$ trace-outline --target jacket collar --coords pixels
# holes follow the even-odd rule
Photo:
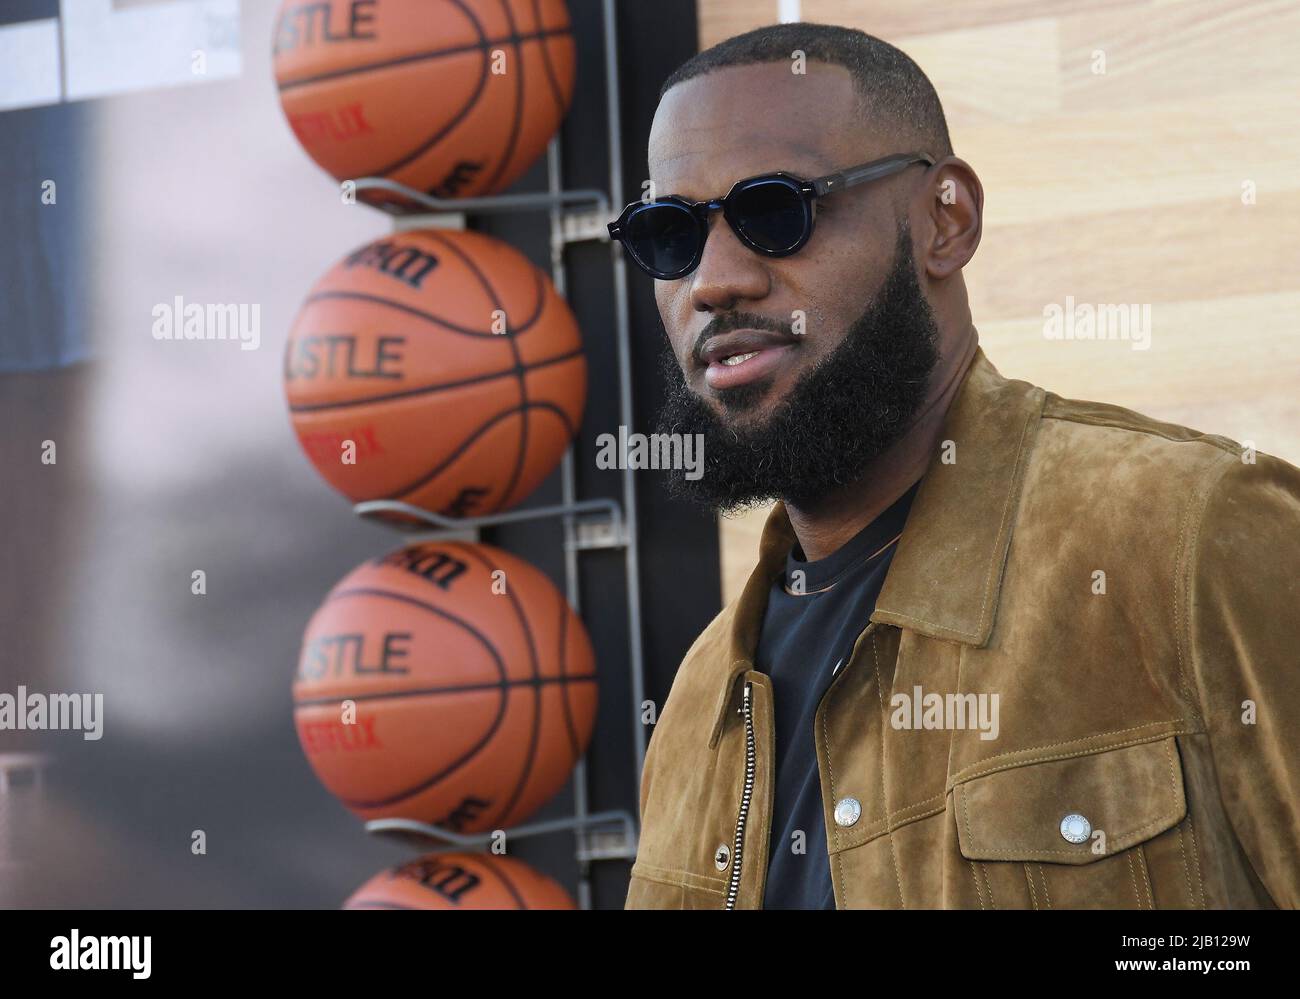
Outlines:
[[[991,633],[1027,459],[1043,408],[1046,393],[1040,388],[1001,376],[979,348],[943,421],[943,445],[931,461],[917,493],[870,621],[908,629],[932,638],[977,646],[985,646]],[[719,695],[711,742],[717,743],[737,678],[751,668],[771,585],[783,573],[787,554],[796,538],[782,502],[777,502],[767,518],[761,538],[759,559],[742,592],[730,627],[728,672]]]

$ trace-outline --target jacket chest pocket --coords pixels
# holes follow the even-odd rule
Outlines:
[[[1182,770],[1174,736],[1155,741],[1053,760],[1030,763],[968,779],[952,788],[957,844],[978,906],[986,908],[1179,908],[1200,905],[1194,843],[1189,833]]]

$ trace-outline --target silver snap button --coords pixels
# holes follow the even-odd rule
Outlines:
[[[725,844],[720,844],[715,853],[714,861],[716,868],[720,871],[725,870],[729,864],[730,856],[730,848]]]
[[[837,825],[843,827],[853,826],[861,816],[861,805],[857,799],[850,797],[845,797],[838,801],[834,810],[834,818]]]
[[[1078,844],[1085,842],[1090,836],[1092,828],[1088,819],[1080,814],[1072,813],[1065,816],[1060,822],[1060,833],[1065,840],[1071,843]]]

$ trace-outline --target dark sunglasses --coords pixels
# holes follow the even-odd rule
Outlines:
[[[814,226],[816,200],[828,194],[897,173],[916,162],[931,166],[935,161],[922,153],[896,154],[812,180],[804,180],[779,171],[738,181],[724,198],[694,203],[675,195],[629,204],[608,228],[610,237],[621,242],[635,264],[655,279],[671,280],[683,277],[699,266],[709,229],[709,213],[719,209],[741,242],[756,252],[771,257],[791,256],[810,240]]]

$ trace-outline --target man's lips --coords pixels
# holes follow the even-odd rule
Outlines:
[[[774,331],[746,329],[729,332],[709,338],[697,353],[697,359],[705,368],[705,382],[710,388],[721,390],[749,383],[770,374],[783,362],[797,341],[797,337]]]

